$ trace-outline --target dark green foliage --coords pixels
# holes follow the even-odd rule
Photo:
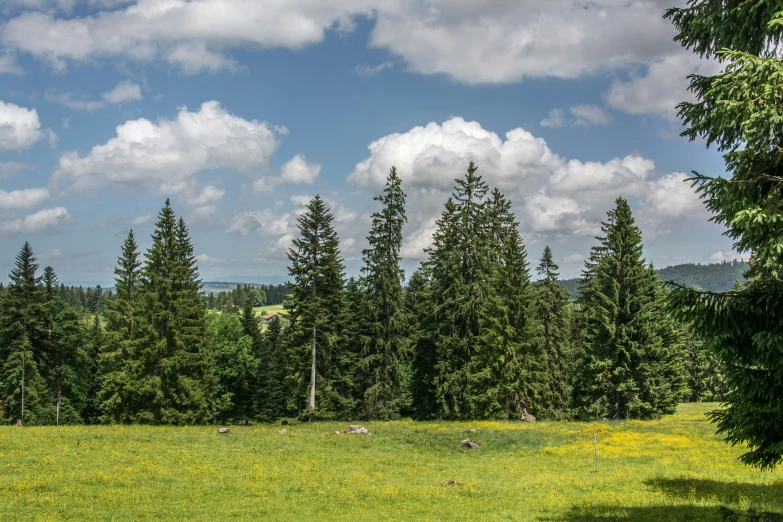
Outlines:
[[[421,328],[427,331],[426,337],[421,337],[417,344],[416,364],[434,363],[434,368],[423,368],[419,371],[428,377],[432,374],[432,381],[419,383],[416,402],[428,404],[432,409],[418,413],[423,417],[433,416],[448,419],[469,418],[471,410],[468,366],[473,356],[480,330],[480,312],[488,290],[487,277],[490,265],[488,253],[489,233],[486,227],[486,204],[484,200],[488,187],[476,173],[477,167],[471,162],[464,178],[457,179],[453,197],[447,201],[433,237],[433,246],[429,249],[426,264],[429,279],[428,310],[422,319]]]
[[[257,379],[259,362],[253,352],[253,338],[247,334],[240,317],[230,314],[209,314],[207,327],[213,356],[211,362],[214,368],[217,383],[212,406],[216,419],[223,423],[247,423],[256,417],[257,409]]]
[[[430,292],[430,286],[429,273],[425,265],[413,272],[405,291],[405,306],[408,323],[407,337],[413,354],[411,363],[408,370],[411,407],[411,414],[420,419],[427,419],[434,416],[436,409],[435,402],[434,383],[437,358],[434,341],[434,333],[428,328],[431,323]]]
[[[712,77],[691,76],[691,89],[697,101],[678,105],[686,129],[682,134],[692,139],[700,138],[722,151],[731,179],[712,178],[694,172],[693,180],[717,223],[725,225],[739,253],[752,253],[747,283],[739,289],[723,293],[702,293],[682,287],[673,289],[670,307],[677,318],[689,324],[723,363],[728,390],[725,398],[726,406],[710,415],[729,443],[748,445],[749,451],[742,456],[743,462],[763,468],[773,468],[783,460],[783,362],[779,348],[783,345],[783,283],[779,271],[783,261],[783,245],[779,226],[783,219],[783,155],[779,146],[783,138],[783,62],[773,53],[783,34],[783,8],[779,3],[760,0],[730,3],[700,0],[683,9],[671,9],[667,13],[679,32],[677,40],[700,55],[717,56],[725,62],[725,72]]]
[[[150,364],[150,356],[146,362],[143,357],[142,335],[149,328],[143,313],[141,292],[142,278],[138,249],[132,229],[123,245],[121,254],[114,271],[115,277],[116,298],[106,308],[107,324],[98,353],[98,370],[100,385],[99,399],[100,397],[101,422],[110,423],[116,422],[123,423],[139,421],[138,413],[143,415],[144,401],[155,397],[154,393],[144,397],[144,385],[150,385],[143,373]]]
[[[688,392],[684,399],[689,402],[722,402],[727,391],[723,365],[714,353],[707,349],[703,340],[687,330],[682,334],[685,366],[688,376],[687,388]]]
[[[13,422],[20,418],[25,423],[36,424],[47,399],[46,385],[43,375],[46,370],[48,350],[48,335],[49,321],[45,292],[36,273],[38,268],[31,246],[26,242],[16,257],[16,263],[9,276],[10,282],[2,297],[2,312],[0,316],[0,361],[2,365],[2,374],[0,378],[0,395],[4,399],[3,413],[4,421]]]
[[[339,240],[332,224],[333,216],[321,197],[316,195],[307,206],[307,212],[298,218],[299,237],[294,240],[288,255],[290,261],[289,274],[294,280],[288,285],[292,290],[291,300],[285,304],[290,322],[288,338],[289,358],[292,372],[287,375],[288,391],[291,395],[290,406],[298,412],[306,412],[307,416],[345,418],[355,409],[352,381],[355,363],[339,337],[344,317],[343,301],[344,270],[339,250]],[[315,401],[310,400],[311,370],[315,363]]]
[[[509,419],[514,411],[523,404],[538,404],[547,382],[541,371],[543,360],[532,352],[531,335],[532,329],[529,319],[530,283],[526,251],[508,202],[496,188],[487,203],[485,221],[487,242],[484,247],[489,259],[487,266],[488,285],[486,297],[480,308],[479,333],[468,368],[471,409],[470,418],[500,418]]]
[[[555,263],[550,247],[546,246],[536,271],[543,278],[534,285],[533,314],[539,325],[539,334],[535,337],[540,346],[539,350],[547,364],[547,387],[535,411],[537,416],[545,418],[560,419],[569,417],[571,406],[571,382],[574,369],[573,365],[572,340],[570,327],[571,306],[569,292],[557,283],[559,266]]]
[[[285,415],[286,411],[285,389],[284,385],[288,369],[286,347],[282,321],[279,315],[275,315],[268,324],[267,330],[262,334],[262,347],[260,363],[260,371],[266,375],[265,381],[267,386],[263,397],[259,397],[260,405],[260,411],[262,418],[272,420]]]
[[[363,251],[364,266],[362,270],[365,295],[358,312],[362,320],[357,321],[362,330],[359,334],[362,338],[360,368],[363,392],[362,401],[362,415],[367,418],[378,419],[390,419],[399,415],[402,379],[407,348],[407,340],[404,335],[403,287],[404,273],[400,268],[403,224],[407,221],[405,214],[405,196],[396,169],[392,166],[383,194],[373,199],[382,205],[382,209],[372,214],[372,226],[368,237],[369,247]]]
[[[629,204],[619,197],[616,208],[609,212],[607,222],[602,223],[603,237],[599,237],[600,245],[592,248],[590,259],[585,264],[580,300],[585,318],[584,353],[580,362],[579,415],[583,418],[634,418],[647,419],[673,413],[683,392],[685,376],[679,353],[680,340],[675,329],[662,311],[662,294],[654,269],[645,265],[642,255],[641,232],[635,224]]]

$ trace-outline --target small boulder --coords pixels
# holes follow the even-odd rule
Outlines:
[[[443,482],[443,485],[448,486],[459,486],[462,484],[452,479],[446,480],[448,481]]]
[[[467,448],[472,449],[477,449],[481,446],[479,444],[469,439],[464,439],[459,445],[459,447]]]
[[[523,422],[524,421],[533,423],[536,422],[536,417],[527,413],[526,407],[524,410],[523,408],[520,418]]]
[[[339,435],[343,433],[337,430],[336,429],[333,433]]]
[[[286,429],[283,429],[279,431],[279,434],[284,435],[287,433]]]
[[[16,426],[20,427],[24,424],[22,424],[22,420],[21,419],[17,419]]]
[[[228,428],[218,428],[218,433],[221,434],[232,434],[233,432]]]
[[[350,425],[345,431],[344,429],[344,433],[349,434],[369,434],[368,430],[360,425]]]
[[[476,428],[471,428],[467,430],[466,429],[466,433],[475,433],[477,432]]]

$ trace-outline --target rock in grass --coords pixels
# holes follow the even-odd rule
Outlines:
[[[452,479],[449,479],[443,483],[443,485],[448,486],[459,486],[462,484]]]
[[[467,430],[466,429],[466,433],[475,433],[477,432],[476,428],[471,428]]]
[[[283,435],[287,433],[286,429],[283,429],[279,431],[279,434]]]
[[[461,442],[459,446],[460,447],[472,449],[477,449],[481,446],[479,444],[469,439],[466,439],[462,441]]]
[[[228,428],[218,428],[218,433],[221,434],[232,434],[233,432]]]
[[[360,425],[350,425],[345,431],[344,429],[344,433],[349,434],[369,434],[368,430]]]
[[[522,421],[531,422],[533,423],[536,422],[536,417],[532,415],[528,414],[526,408],[522,410],[522,413],[520,417]]]

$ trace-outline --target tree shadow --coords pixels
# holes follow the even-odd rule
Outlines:
[[[741,502],[749,504],[756,508],[762,507],[776,511],[783,511],[783,481],[778,481],[772,484],[757,484],[733,482],[727,482],[690,478],[659,478],[645,481],[646,485],[669,496],[687,500],[710,500],[722,505],[736,504]]]
[[[582,507],[573,506],[569,512],[559,518],[543,518],[539,520],[556,522],[624,522],[628,521],[649,522],[723,522],[717,506],[654,506],[638,507],[600,506]]]

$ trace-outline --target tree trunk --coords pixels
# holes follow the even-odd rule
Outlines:
[[[315,395],[316,373],[316,329],[313,327],[312,354],[311,379],[310,386],[309,405],[309,409],[314,412],[315,408]]]

